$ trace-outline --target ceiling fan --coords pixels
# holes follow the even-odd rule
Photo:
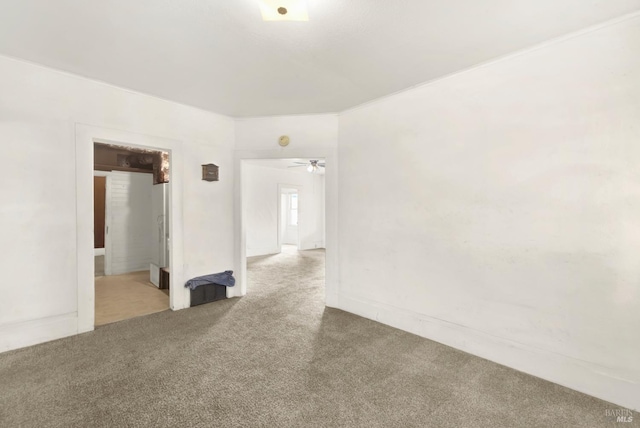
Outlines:
[[[309,162],[292,162],[298,165],[288,166],[288,168],[296,168],[305,166],[307,167],[307,171],[311,173],[315,172],[319,170],[319,168],[325,168],[325,164],[323,161],[321,164],[319,160],[309,160]]]

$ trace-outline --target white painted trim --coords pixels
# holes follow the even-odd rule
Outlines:
[[[493,335],[465,326],[456,324],[386,304],[363,298],[340,293],[337,300],[337,308],[432,340],[526,373],[592,396],[638,411],[640,410],[640,384],[631,380],[627,380],[607,374],[607,368],[593,363],[533,347],[504,338]]]
[[[337,147],[297,148],[257,150],[236,150],[234,158],[234,181],[235,185],[234,198],[234,244],[235,252],[234,259],[236,283],[236,287],[227,287],[227,297],[244,296],[247,292],[246,273],[246,223],[242,206],[242,198],[244,184],[242,180],[242,160],[255,159],[317,158],[325,159],[326,164],[325,173],[325,213],[326,235],[325,302],[326,306],[333,307],[337,304],[337,294],[339,290],[338,259],[338,161]]]
[[[325,248],[324,242],[322,241],[316,241],[312,242],[307,244],[308,245],[303,245],[301,244],[298,249],[301,250],[306,250],[321,249]]]
[[[301,243],[299,226],[301,217],[300,218],[301,196],[301,191],[303,188],[303,186],[297,185],[292,185],[284,183],[278,183],[277,188],[277,240],[278,252],[282,252],[282,238],[283,232],[281,229],[282,220],[281,197],[283,193],[283,189],[293,189],[297,190],[298,200],[298,226],[296,240],[296,247],[301,250],[300,243]]]
[[[34,345],[74,335],[78,333],[78,321],[77,312],[33,320],[2,325],[0,327],[0,353],[2,352]]]
[[[105,260],[104,269],[105,275],[111,274],[111,266],[107,264],[107,260],[110,260],[106,253],[110,243],[107,242],[108,236],[107,230],[109,230],[110,224],[110,208],[111,202],[110,198],[111,188],[111,173],[107,171],[98,171],[94,170],[93,174],[95,178],[96,177],[105,177],[105,233],[105,239],[104,248],[94,248],[94,256],[105,256]]]
[[[170,226],[171,248],[170,268],[171,272],[170,306],[173,311],[189,307],[190,301],[188,290],[179,285],[184,284],[183,259],[183,212],[182,193],[183,171],[183,156],[182,141],[77,123],[75,127],[76,149],[76,211],[77,233],[77,280],[78,298],[77,331],[80,333],[93,330],[95,317],[94,310],[95,299],[94,280],[93,231],[93,142],[164,150],[169,152],[171,169],[171,179],[169,185],[169,201],[171,212]]]
[[[266,247],[262,248],[247,250],[247,257],[263,256],[267,255],[271,255],[280,253],[281,251],[279,247]]]

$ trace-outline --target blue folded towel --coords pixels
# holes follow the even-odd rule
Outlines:
[[[201,285],[212,284],[216,284],[231,287],[235,285],[235,279],[233,276],[233,271],[227,271],[219,273],[211,274],[190,279],[184,286],[194,290]]]

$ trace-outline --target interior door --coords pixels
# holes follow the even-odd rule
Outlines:
[[[105,227],[106,193],[106,177],[102,176],[94,176],[94,248],[105,248]]]

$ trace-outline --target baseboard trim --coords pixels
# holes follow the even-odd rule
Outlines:
[[[276,254],[280,253],[280,248],[276,246],[277,247],[272,247],[258,248],[254,249],[248,248],[246,250],[246,256],[249,257],[268,255]]]
[[[634,380],[623,379],[606,373],[607,369],[596,364],[532,347],[504,338],[495,336],[467,327],[451,323],[390,305],[342,293],[330,302],[337,308],[426,338],[520,371],[635,411],[640,411],[640,384]]]
[[[77,312],[73,312],[56,316],[16,323],[0,325],[0,352],[4,352],[38,344],[78,334],[78,319]]]
[[[309,242],[301,243],[299,249],[302,250],[306,250],[321,249],[325,248],[324,242],[322,241],[312,241],[314,242]]]

